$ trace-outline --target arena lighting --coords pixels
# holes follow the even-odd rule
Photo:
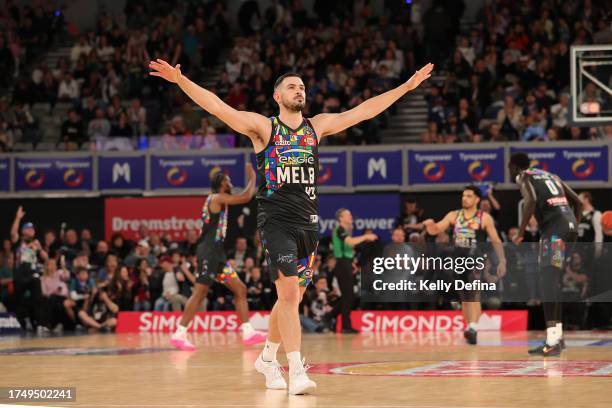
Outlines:
[[[580,105],[580,110],[582,114],[599,114],[600,112],[600,104],[597,102],[585,102]]]

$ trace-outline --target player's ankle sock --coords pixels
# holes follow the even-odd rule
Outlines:
[[[276,360],[277,349],[278,351],[280,344],[281,343],[275,343],[271,342],[268,340],[266,340],[264,348],[262,352],[262,357],[263,361],[267,362],[271,362],[275,360]]]
[[[301,360],[301,355],[299,351],[295,351],[297,352],[293,352],[287,353],[287,357],[289,364],[289,370],[290,374],[297,371],[302,369],[303,368],[303,364]]]
[[[556,323],[555,327],[558,333],[558,335],[560,339],[563,338],[563,332],[562,323]]]
[[[187,327],[183,326],[180,323],[177,327],[175,334],[179,336],[185,336],[187,332]]]
[[[243,338],[247,338],[251,336],[255,333],[255,331],[250,322],[244,322],[246,323],[242,323],[241,327],[242,333]]]
[[[546,344],[549,346],[553,346],[557,344],[560,338],[558,334],[557,328],[553,326],[554,327],[548,327],[546,331]]]
[[[472,330],[477,331],[477,323],[473,322],[468,324],[468,329],[474,329]]]

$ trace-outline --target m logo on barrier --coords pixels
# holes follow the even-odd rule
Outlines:
[[[382,178],[387,179],[387,169],[386,160],[383,158],[375,159],[371,157],[368,161],[368,179],[370,179],[374,176],[375,172],[379,172]]]
[[[126,182],[129,183],[131,182],[131,169],[129,163],[125,162],[123,164],[117,163],[113,164],[112,175],[112,181],[114,185],[118,181],[120,177],[123,177]]]

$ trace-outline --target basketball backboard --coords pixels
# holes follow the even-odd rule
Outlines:
[[[604,45],[571,46],[571,79],[570,122],[578,126],[601,126],[612,122],[612,44]]]

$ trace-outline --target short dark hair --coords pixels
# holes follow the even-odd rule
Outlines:
[[[592,203],[592,195],[591,193],[587,191],[584,191],[580,193],[589,201],[589,203]]]
[[[79,273],[84,271],[87,272],[88,272],[86,267],[82,266],[76,266],[73,271],[73,272],[74,275],[78,275]]]
[[[289,72],[287,73],[286,73],[277,78],[274,85],[274,90],[276,90],[280,85],[283,81],[285,79],[291,77],[296,77],[302,79],[302,77],[297,73],[293,72]]]
[[[222,183],[225,179],[226,178],[225,174],[221,171],[216,171],[218,172],[215,172],[211,179],[211,188],[212,192],[217,193],[218,193]]]
[[[512,155],[510,159],[510,164],[511,164],[517,167],[521,170],[524,170],[530,167],[530,160],[527,154],[523,152],[517,152]]]
[[[464,187],[463,191],[464,191],[468,190],[473,192],[479,199],[482,199],[482,193],[479,187],[473,185],[469,185],[465,187]]]

